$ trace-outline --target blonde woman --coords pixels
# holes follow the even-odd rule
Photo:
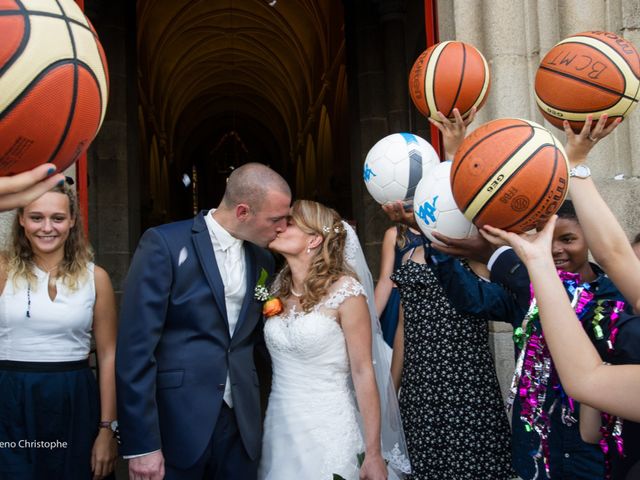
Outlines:
[[[0,448],[0,478],[32,479],[100,479],[113,471],[117,448],[113,430],[116,418],[114,366],[116,326],[115,300],[109,277],[105,271],[91,262],[92,256],[83,234],[75,196],[64,182],[18,211],[13,229],[11,247],[2,257],[0,265],[0,402],[0,441],[11,448]],[[99,364],[99,389],[88,363],[92,331],[95,338]]]
[[[283,302],[283,311],[266,319],[264,335],[273,363],[273,382],[265,423],[262,457],[258,476],[260,480],[315,479],[376,479],[397,478],[390,467],[388,474],[384,459],[391,462],[390,466],[395,468],[400,449],[394,457],[381,440],[380,394],[377,387],[372,350],[372,325],[373,297],[368,307],[365,289],[354,273],[362,264],[364,258],[354,233],[335,211],[315,202],[302,200],[294,202],[290,221],[286,230],[270,243],[269,248],[285,257],[286,264],[276,278],[274,293]],[[384,342],[378,327],[376,331],[376,346]],[[383,392],[383,409],[389,401]],[[363,428],[359,428],[360,415]],[[402,442],[398,436],[398,448]]]

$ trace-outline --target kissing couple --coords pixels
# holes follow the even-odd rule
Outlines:
[[[128,460],[131,480],[189,479],[244,480],[398,479],[410,471],[396,397],[390,378],[390,352],[382,337],[373,301],[373,282],[355,231],[333,210],[314,201],[298,200],[291,205],[291,189],[280,175],[262,164],[250,163],[237,168],[230,176],[219,208],[202,212],[193,219],[159,226],[146,231],[139,243],[125,283],[118,334],[116,368],[121,454]],[[262,353],[272,363],[272,386],[262,435],[259,385],[254,356]],[[275,261],[269,250],[283,255],[285,264],[272,281],[269,294],[281,301],[281,311],[263,318],[264,277],[274,275]]]

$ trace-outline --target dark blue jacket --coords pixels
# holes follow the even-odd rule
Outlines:
[[[464,267],[454,259],[445,256],[439,257],[439,278],[453,305],[460,310],[487,319],[506,322],[516,327],[520,326],[527,310],[530,298],[530,283],[526,267],[512,250],[506,250],[498,258],[491,269],[491,284],[463,273]],[[572,426],[565,425],[561,419],[561,408],[556,408],[551,416],[551,432],[549,437],[551,476],[554,480],[563,478],[604,479],[604,458],[599,447],[582,442],[577,424]],[[512,431],[513,465],[519,475],[526,480],[535,477],[535,464],[531,455],[537,451],[540,437],[534,432],[527,432],[519,418],[521,407],[517,395],[513,406]],[[597,300],[604,299],[622,300],[622,296],[610,280],[597,266],[591,265],[599,276],[590,286]],[[548,389],[546,408],[552,404],[556,397],[555,391]],[[604,341],[594,342],[601,352],[606,352],[607,329]],[[582,318],[585,325],[589,324],[593,314],[591,310]],[[539,460],[538,465],[540,473],[539,478],[543,478],[544,466]],[[574,417],[579,418],[579,406],[576,401],[576,411]],[[588,328],[588,332],[592,338],[593,334]],[[622,338],[618,333],[618,342]]]
[[[616,453],[612,457],[612,472],[611,479],[616,480],[640,479],[640,422],[623,421],[624,457],[620,458]],[[640,364],[640,315],[624,313],[616,323],[619,330],[613,353],[608,356],[608,361],[613,364]],[[609,447],[611,452],[616,452],[616,446],[610,443]]]
[[[269,252],[248,242],[244,242],[246,265],[246,294],[233,336],[229,332],[223,286],[203,212],[193,219],[160,226],[145,232],[134,255],[126,281],[120,315],[116,360],[118,415],[122,441],[119,454],[133,455],[161,449],[168,464],[183,469],[190,467],[201,457],[212,435],[221,408],[227,373],[230,377],[236,419],[242,441],[250,457],[258,459],[261,443],[261,416],[258,379],[254,362],[254,347],[262,338],[262,303],[254,298],[254,289],[262,268],[272,274],[275,262]]]

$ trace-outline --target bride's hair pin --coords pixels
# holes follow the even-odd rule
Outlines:
[[[325,234],[327,234],[331,232],[332,229],[334,233],[338,234],[345,229],[340,225],[337,225],[333,227],[333,228],[326,225],[325,224],[322,228],[322,232]]]

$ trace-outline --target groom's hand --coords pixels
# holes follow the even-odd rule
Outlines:
[[[130,480],[161,480],[165,477],[164,458],[161,450],[142,456],[129,459],[129,474]]]

